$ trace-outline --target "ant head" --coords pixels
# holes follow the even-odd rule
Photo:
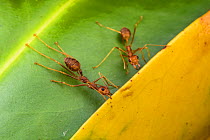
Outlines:
[[[140,67],[139,60],[139,57],[136,55],[132,55],[132,56],[128,58],[129,63],[132,65],[133,65],[133,66],[137,71]]]
[[[76,59],[68,57],[67,57],[63,59],[65,60],[64,61],[66,65],[70,70],[75,71],[79,71],[80,69],[80,64]]]
[[[125,27],[124,27],[119,31],[121,32],[121,36],[124,41],[125,39],[127,44],[128,42],[128,41],[131,35],[131,33],[129,29]]]
[[[102,95],[106,95],[109,96],[110,94],[110,98],[112,94],[111,94],[109,89],[107,88],[109,87],[104,86],[102,86],[98,88],[98,90]]]

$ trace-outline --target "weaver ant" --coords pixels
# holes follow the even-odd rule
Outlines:
[[[68,84],[65,82],[53,80],[50,81],[54,82],[64,84],[71,87],[87,86],[88,87],[95,90],[102,95],[105,100],[107,100],[106,99],[105,95],[111,98],[112,93],[110,93],[110,91],[108,88],[108,86],[112,86],[113,87],[118,88],[117,86],[113,84],[113,83],[100,73],[99,72],[100,77],[92,82],[87,78],[88,77],[83,76],[82,70],[81,70],[79,61],[78,61],[74,58],[63,51],[63,50],[58,43],[59,42],[55,42],[55,44],[61,51],[51,47],[42,40],[35,34],[34,35],[35,37],[43,43],[43,44],[49,48],[62,54],[65,56],[64,61],[66,65],[67,66],[65,66],[56,60],[40,52],[34,48],[29,45],[30,44],[24,44],[39,54],[55,62],[67,70],[70,74],[69,74],[65,72],[54,69],[48,67],[43,65],[36,62],[34,64],[38,65],[47,69],[58,72],[65,75],[82,82],[85,84],[72,85]],[[95,83],[100,80],[101,79],[102,79],[105,85],[105,86],[98,84]],[[73,72],[77,72],[77,74],[76,74]]]
[[[128,58],[128,62],[134,67],[134,69],[138,70],[140,67],[139,61],[139,57],[137,55],[133,55],[138,51],[140,51],[141,55],[142,53],[142,58],[146,64],[146,61],[144,57],[143,51],[141,50],[146,49],[147,51],[149,59],[150,57],[150,52],[147,46],[167,46],[165,45],[160,45],[146,44],[142,47],[140,47],[135,50],[133,50],[131,49],[133,41],[134,41],[134,37],[136,32],[136,29],[139,23],[142,21],[143,17],[144,16],[140,16],[140,18],[134,25],[134,29],[132,37],[130,44],[129,45],[129,40],[131,36],[131,32],[128,28],[124,27],[119,31],[103,25],[97,21],[96,23],[100,26],[105,28],[116,32],[120,34],[121,34],[122,42],[126,49],[127,50],[124,50],[118,47],[113,47],[110,51],[98,65],[92,68],[96,68],[100,66],[107,58],[112,52],[114,49],[118,49],[120,53],[120,55],[124,64],[124,69],[126,69],[126,73],[128,73],[128,65],[126,61],[125,62],[124,57],[126,57]],[[121,51],[122,52],[126,54],[127,55],[122,55]]]

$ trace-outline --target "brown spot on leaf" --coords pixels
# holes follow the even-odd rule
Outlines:
[[[130,89],[131,87],[131,85],[127,86],[126,87],[121,89],[122,93],[123,92]]]
[[[123,93],[123,97],[125,98],[133,95],[133,92],[129,91],[126,91],[124,95]]]

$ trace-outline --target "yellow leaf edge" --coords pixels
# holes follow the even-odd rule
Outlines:
[[[94,113],[80,128],[71,139],[73,140],[94,139],[160,139],[207,139],[210,135],[210,65],[208,65],[210,61],[210,10],[205,14],[196,20],[186,28],[167,44],[169,46],[162,50],[153,58],[122,87]]]

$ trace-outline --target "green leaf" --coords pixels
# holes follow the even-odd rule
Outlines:
[[[126,75],[123,68],[123,64],[118,52],[114,51],[106,61],[97,69],[93,70],[92,67],[98,64],[109,51],[115,46],[123,47],[119,34],[98,26],[95,23],[96,20],[105,25],[118,30],[125,26],[133,31],[133,27],[140,15],[145,17],[138,27],[133,45],[134,49],[142,46],[145,44],[165,44],[194,20],[209,10],[208,0],[201,1],[197,0],[191,1],[187,0],[183,1],[160,1],[156,0],[152,1],[131,0],[129,1],[123,0],[119,1],[107,0],[93,0],[89,1],[81,0],[80,1],[72,0],[67,1],[45,0],[27,1],[21,0],[17,1],[9,0],[2,0],[0,7],[0,43],[1,47],[0,52],[0,113],[0,139],[69,139],[77,130],[104,101],[104,99],[97,92],[86,87],[72,87],[50,82],[50,80],[55,80],[64,81],[70,84],[79,84],[81,83],[64,75],[43,68],[33,64],[35,61],[52,68],[65,71],[58,65],[52,61],[41,56],[23,45],[28,43],[41,52],[63,63],[63,56],[49,49],[32,36],[35,33],[52,47],[56,47],[54,44],[57,40],[66,52],[74,57],[81,63],[83,72],[90,80],[94,80],[98,78],[99,71],[117,85],[121,86],[137,72],[129,66],[130,73]],[[149,47],[153,57],[163,47]],[[143,67],[144,63],[141,59],[141,64]],[[117,90],[112,88],[112,93]]]

